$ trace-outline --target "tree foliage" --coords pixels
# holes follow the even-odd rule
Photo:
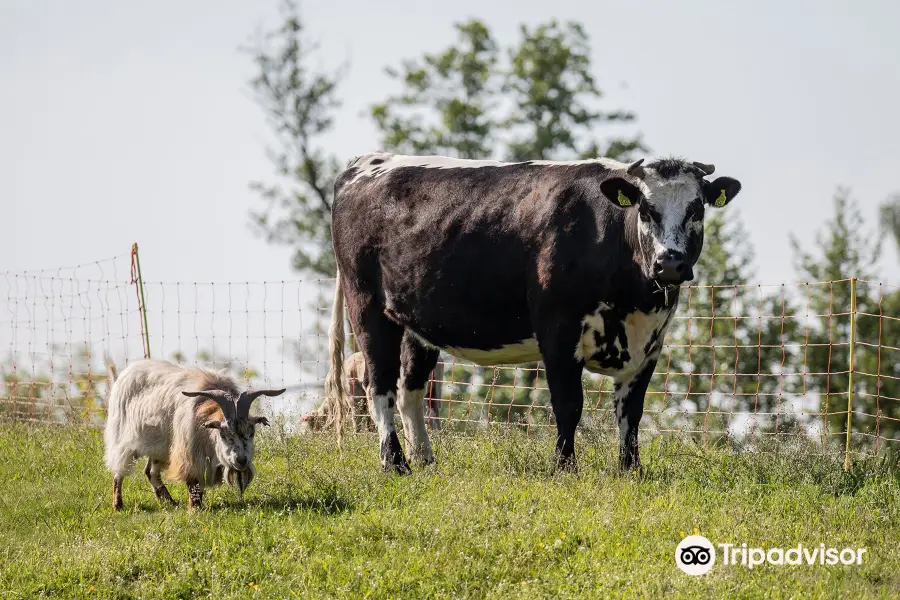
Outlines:
[[[392,151],[414,154],[446,154],[467,158],[485,158],[491,155],[497,124],[492,114],[497,95],[496,69],[499,53],[497,45],[486,25],[476,20],[454,24],[457,31],[457,44],[435,54],[425,54],[421,59],[405,61],[400,68],[388,67],[385,74],[402,84],[403,91],[371,106],[371,115],[382,136],[382,147]]]
[[[606,124],[633,122],[635,115],[627,111],[604,111],[599,107],[603,94],[596,83],[591,62],[589,38],[581,25],[573,22],[561,24],[554,20],[534,27],[520,26],[520,39],[503,53],[486,24],[474,19],[455,24],[457,42],[436,53],[426,53],[419,59],[407,60],[399,68],[387,67],[386,74],[400,84],[400,92],[371,107],[371,114],[380,132],[383,149],[399,152],[441,154],[467,158],[497,157],[521,160],[607,156],[624,159],[637,150],[645,150],[639,136],[613,137],[604,141],[597,138],[597,130]]]
[[[870,434],[863,439],[871,441],[876,432],[882,436],[895,437],[900,428],[900,388],[900,358],[892,340],[900,339],[900,322],[894,320],[900,313],[900,292],[872,282],[877,278],[876,266],[881,252],[881,236],[867,228],[858,206],[847,189],[838,189],[834,198],[832,215],[817,236],[813,252],[805,249],[793,238],[798,274],[806,281],[830,283],[808,286],[806,302],[813,317],[805,359],[808,373],[804,384],[819,395],[819,410],[828,417],[823,419],[824,430],[833,435],[846,431],[849,391],[850,339],[855,338],[852,431]],[[855,299],[857,328],[851,332],[851,309]],[[855,285],[851,285],[851,277],[859,280]]]
[[[667,373],[665,379],[655,378],[648,398],[655,408],[674,408],[675,412],[660,425],[683,427],[691,431],[725,432],[733,427],[732,433],[754,433],[760,429],[782,432],[791,424],[783,403],[792,381],[780,374],[780,366],[791,360],[795,349],[783,343],[796,332],[796,320],[778,317],[793,314],[791,300],[783,288],[771,289],[751,285],[755,277],[753,270],[754,251],[738,212],[713,211],[706,219],[703,251],[695,267],[695,279],[687,289],[682,290],[679,308],[669,333],[667,350],[660,359],[661,368]],[[742,410],[756,415],[752,423],[744,424],[744,432],[734,420],[734,415]],[[671,404],[660,406],[660,400]]]
[[[885,232],[889,234],[895,242],[895,247],[898,253],[898,259],[900,259],[900,193],[893,195],[882,204],[880,212],[881,220],[881,224]]]
[[[255,182],[250,186],[260,194],[266,205],[263,210],[251,212],[253,223],[273,243],[287,245],[293,248],[293,266],[295,270],[316,275],[333,276],[336,270],[331,245],[331,204],[334,180],[340,169],[339,161],[320,146],[320,139],[332,129],[334,112],[341,104],[336,91],[342,72],[328,73],[314,70],[308,65],[319,47],[307,39],[296,3],[286,0],[282,7],[283,22],[277,29],[259,34],[257,41],[246,50],[253,58],[258,74],[249,82],[256,101],[266,115],[277,145],[268,152],[276,173],[276,183]]]
[[[591,61],[589,39],[582,24],[575,22],[560,23],[553,20],[532,28],[522,24],[520,29],[521,39],[517,45],[508,49],[509,64],[504,74],[504,89],[512,102],[512,108],[501,124],[513,134],[507,143],[507,157],[513,160],[523,160],[605,156],[624,159],[635,151],[646,150],[638,137],[615,137],[605,142],[596,138],[596,130],[604,124],[635,121],[634,113],[622,110],[604,111],[598,107],[603,94],[597,86]]]

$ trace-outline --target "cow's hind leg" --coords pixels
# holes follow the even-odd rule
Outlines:
[[[438,350],[426,347],[407,331],[403,336],[401,353],[402,371],[399,387],[398,405],[403,424],[408,452],[411,460],[423,464],[430,464],[435,462],[426,426],[424,400],[425,390],[431,373],[437,362],[439,354]]]
[[[371,415],[379,434],[381,463],[384,470],[405,473],[410,470],[399,441],[394,420],[397,391],[397,383],[400,372],[400,353],[403,327],[389,320],[374,303],[355,314],[351,303],[351,316],[359,345],[366,361],[366,389]]]

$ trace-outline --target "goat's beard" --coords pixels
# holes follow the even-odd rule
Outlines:
[[[225,478],[230,486],[238,490],[239,496],[242,497],[244,491],[251,483],[255,475],[255,468],[252,461],[245,470],[239,471],[226,466],[225,469]]]

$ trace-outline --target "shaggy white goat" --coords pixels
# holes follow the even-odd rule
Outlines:
[[[199,508],[202,503],[202,493],[205,486],[221,484],[223,477],[242,494],[256,473],[253,464],[255,428],[257,424],[269,425],[265,417],[251,417],[248,410],[259,395],[278,396],[286,390],[258,390],[241,392],[234,379],[223,371],[184,367],[167,361],[143,360],[130,364],[116,379],[111,368],[111,377],[115,379],[110,392],[105,439],[105,463],[114,476],[113,503],[116,510],[122,509],[122,481],[133,469],[135,461],[142,456],[148,457],[145,473],[158,499],[175,504],[161,478],[164,469],[173,480],[187,484],[189,495],[189,508]]]

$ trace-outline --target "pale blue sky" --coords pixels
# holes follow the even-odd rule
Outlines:
[[[514,40],[519,22],[535,23],[552,17],[581,20],[592,37],[597,81],[609,93],[607,106],[632,109],[640,116],[637,125],[655,154],[676,154],[717,165],[717,173],[738,177],[745,187],[737,202],[756,250],[759,279],[768,284],[795,280],[788,241],[789,231],[808,241],[827,215],[836,185],[850,186],[873,226],[877,204],[900,187],[900,39],[896,34],[900,5],[895,2],[646,2],[642,3],[508,0],[435,2],[401,0],[316,2],[302,3],[310,33],[322,42],[321,63],[332,68],[347,59],[351,68],[340,90],[346,103],[324,146],[343,159],[377,148],[377,137],[364,108],[394,90],[382,67],[443,47],[453,39],[452,22],[472,16],[485,19],[503,44]],[[260,202],[246,185],[271,173],[264,151],[268,130],[245,85],[253,66],[238,49],[259,24],[274,24],[277,2],[152,2],[7,0],[0,5],[0,193],[3,219],[0,240],[0,272],[75,264],[126,252],[133,240],[141,244],[145,275],[150,280],[248,281],[294,279],[287,249],[268,245],[250,234],[247,213]],[[895,248],[887,246],[885,272],[891,281],[900,280]]]

